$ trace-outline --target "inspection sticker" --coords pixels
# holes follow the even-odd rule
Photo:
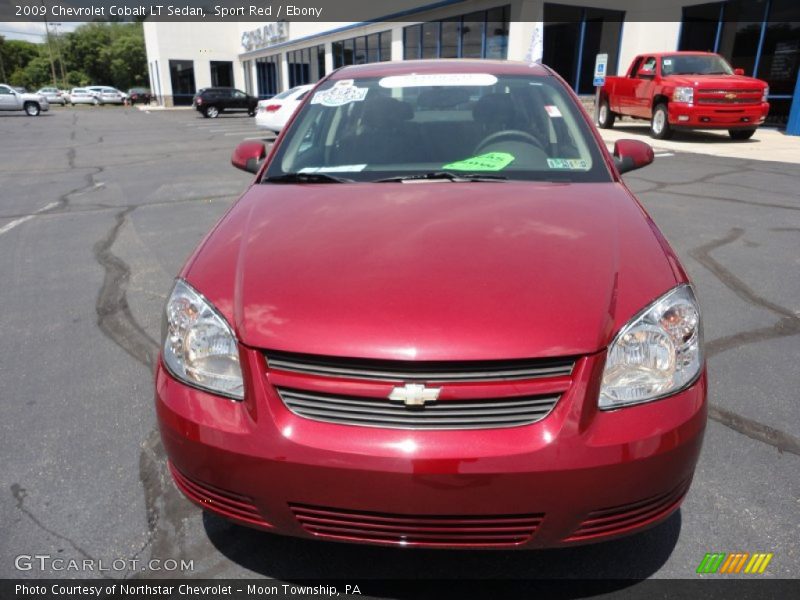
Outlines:
[[[461,74],[415,74],[383,77],[379,82],[379,85],[384,88],[425,87],[452,86],[491,86],[496,84],[498,80],[496,76],[490,74],[476,73],[465,73]]]
[[[516,158],[512,155],[504,152],[492,152],[443,165],[442,169],[447,169],[465,171],[499,171],[508,166]]]
[[[589,164],[587,160],[581,159],[553,158],[548,158],[547,161],[548,167],[552,169],[581,170],[589,170]]]
[[[553,105],[545,105],[545,109],[548,115],[552,118],[562,117],[562,114],[557,106]]]
[[[369,88],[362,88],[351,85],[343,85],[320,91],[315,93],[311,100],[310,104],[321,104],[328,107],[339,107],[350,103],[363,101],[366,97]]]

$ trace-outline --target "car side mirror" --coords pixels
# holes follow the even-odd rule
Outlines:
[[[737,75],[741,76],[745,75],[745,72],[743,68],[735,68],[734,70],[734,74]]]
[[[246,141],[239,144],[235,149],[232,155],[231,162],[234,167],[252,173],[257,173],[266,155],[266,149],[263,143],[255,141]]]
[[[638,76],[644,78],[654,78],[654,71],[651,69],[647,69],[643,68],[638,71]]]
[[[613,153],[615,164],[620,174],[644,167],[652,163],[654,159],[654,153],[652,147],[648,144],[639,140],[627,139],[621,139],[616,142],[614,148]]]

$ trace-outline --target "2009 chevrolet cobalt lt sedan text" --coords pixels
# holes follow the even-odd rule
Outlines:
[[[618,141],[612,157],[564,81],[544,66],[490,61],[411,61],[345,67],[328,76],[309,94],[267,157],[261,143],[245,142],[234,151],[233,164],[257,174],[251,186],[208,235],[183,268],[165,305],[162,353],[156,375],[156,407],[171,472],[182,493],[202,507],[242,524],[289,535],[402,546],[529,548],[584,543],[627,534],[660,522],[677,509],[690,486],[706,423],[706,379],[699,308],[691,285],[673,250],[618,175],[653,161],[652,149],[639,141]]]

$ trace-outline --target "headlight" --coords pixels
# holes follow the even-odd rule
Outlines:
[[[770,88],[769,90],[769,86],[768,86],[764,88],[761,101],[763,102],[767,102],[769,94]]]
[[[600,409],[607,410],[654,400],[674,393],[691,384],[699,374],[703,364],[702,347],[702,331],[699,308],[691,287],[684,284],[675,288],[657,300],[622,328],[609,347],[602,382],[599,400]]]
[[[166,304],[164,319],[162,352],[165,364],[175,377],[191,385],[234,399],[244,399],[244,387],[239,358],[238,345],[233,331],[224,319],[207,300],[184,281],[178,279]]]
[[[685,103],[689,104],[693,102],[694,89],[691,87],[675,87],[673,94],[673,98],[672,98],[674,102]]]

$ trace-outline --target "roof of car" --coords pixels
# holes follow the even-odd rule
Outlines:
[[[347,66],[340,69],[332,74],[331,79],[343,79],[355,77],[375,77],[393,75],[443,73],[488,73],[498,75],[523,75],[546,76],[550,74],[548,70],[540,64],[534,63],[511,61],[476,59],[436,59],[434,60],[409,60],[393,62],[381,62]]]

